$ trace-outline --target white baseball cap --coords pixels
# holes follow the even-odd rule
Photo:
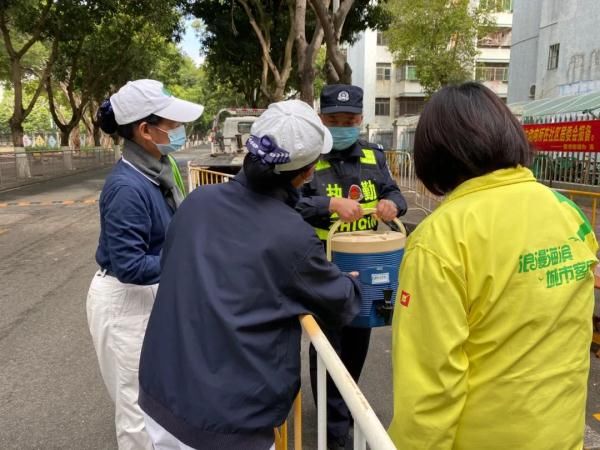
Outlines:
[[[332,146],[332,137],[330,132],[322,123],[316,112],[305,102],[298,100],[289,100],[271,104],[268,108],[253,124],[251,128],[251,134],[259,138],[266,136],[274,140],[278,146],[289,153],[289,162],[275,166],[277,171],[290,171],[302,168],[316,161],[321,154],[330,153]]]
[[[128,124],[147,117],[152,114],[160,117],[178,122],[185,123],[194,121],[202,114],[204,106],[174,97],[164,86],[161,82],[149,79],[141,79],[129,82],[109,98],[117,124],[122,125]]]

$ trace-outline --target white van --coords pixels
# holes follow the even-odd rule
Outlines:
[[[211,144],[211,156],[215,156],[221,154],[242,153],[245,148],[245,144],[250,135],[251,126],[263,110],[221,110],[233,113],[240,111],[251,112],[257,115],[252,115],[232,116],[228,117],[220,124],[218,118],[221,112],[215,117],[214,135]]]

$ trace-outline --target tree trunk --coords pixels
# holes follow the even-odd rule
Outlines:
[[[291,73],[292,65],[292,58],[294,39],[294,13],[295,9],[292,2],[288,4],[288,10],[290,17],[291,26],[286,41],[283,61],[280,68],[276,65],[271,56],[271,46],[270,27],[273,25],[259,12],[259,16],[257,21],[250,6],[251,2],[247,0],[237,0],[244,10],[259,42],[262,52],[262,57],[263,69],[261,79],[261,91],[269,100],[269,102],[277,102],[284,98],[286,86]],[[269,73],[273,78],[273,83],[274,89],[272,93],[269,84]],[[260,5],[260,1],[254,0],[254,5]]]
[[[80,130],[78,125],[76,125],[70,130],[69,137],[69,142],[71,146],[74,150],[80,150],[81,148],[81,135]]]
[[[328,83],[336,83],[351,84],[352,80],[352,71],[340,47],[340,39],[347,14],[352,7],[354,0],[345,0],[333,14],[329,12],[329,3],[325,0],[310,0],[319,22],[323,29],[327,50],[327,61],[326,70]]]
[[[314,81],[316,77],[315,64],[317,56],[323,40],[323,30],[318,19],[310,44],[307,42],[305,29],[307,0],[296,0],[296,8],[294,17],[296,52],[298,65],[297,70],[300,83],[300,99],[313,107],[314,103]],[[329,0],[325,0],[325,5],[329,8]]]
[[[338,74],[333,65],[330,61],[327,61],[326,64],[325,68],[326,72],[326,79],[328,84],[337,84],[340,82]]]
[[[100,128],[97,123],[93,122],[93,143],[94,147],[100,147],[101,145],[101,132]]]
[[[16,147],[23,147],[23,122],[25,118],[24,115],[22,99],[23,97],[23,91],[21,75],[22,75],[20,61],[15,59],[11,59],[11,78],[14,95],[13,104],[13,113],[9,121],[11,130],[13,145]]]
[[[352,70],[349,64],[345,60],[344,65],[344,73],[341,75],[340,80],[341,83],[351,85],[352,83]]]
[[[285,89],[285,84],[277,84],[273,92],[272,97],[272,102],[278,102],[283,100],[284,99]]]
[[[22,120],[18,120],[13,122],[13,117],[10,120],[10,126],[12,138],[13,146],[16,147],[24,147],[23,142],[24,132],[22,122]]]
[[[63,147],[68,147],[69,145],[69,139],[71,131],[71,129],[61,129],[60,132],[60,146]]]
[[[309,68],[305,68],[299,73],[300,83],[300,99],[308,104],[312,107],[314,103],[314,89],[315,71],[313,67]]]

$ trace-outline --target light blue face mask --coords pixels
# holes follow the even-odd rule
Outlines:
[[[185,145],[186,141],[186,133],[184,125],[182,125],[170,130],[164,130],[156,126],[154,127],[167,134],[169,138],[169,144],[163,144],[155,143],[159,151],[163,155],[167,155],[170,153],[175,152],[179,150]]]
[[[333,150],[344,150],[348,148],[354,144],[358,139],[360,132],[360,127],[328,127],[333,139]]]

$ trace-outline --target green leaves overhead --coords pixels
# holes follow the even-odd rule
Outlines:
[[[480,33],[487,31],[492,24],[487,9],[471,6],[470,0],[396,0],[387,4],[393,18],[390,27],[386,34],[389,39],[389,47],[399,64],[409,61],[417,67],[417,77],[429,96],[442,86],[472,78],[474,60],[477,55],[477,38]]]

